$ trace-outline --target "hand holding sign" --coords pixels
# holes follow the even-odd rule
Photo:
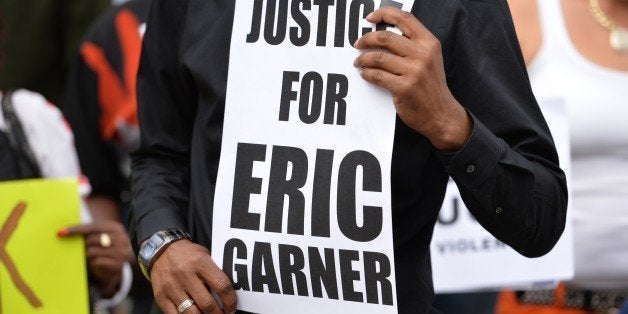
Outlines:
[[[209,255],[209,251],[204,247],[186,240],[179,240],[167,247],[164,252],[155,262],[151,270],[152,283],[156,300],[162,310],[167,314],[178,314],[177,306],[190,297],[196,304],[186,310],[185,314],[202,313],[231,313],[235,312],[237,302],[235,292],[230,280],[217,266]],[[217,292],[224,307],[222,310],[219,305],[209,292],[206,286]]]
[[[401,120],[416,131],[426,136],[437,149],[444,151],[456,151],[464,145],[471,133],[472,123],[464,109],[454,98],[447,85],[444,69],[440,43],[437,38],[410,13],[391,7],[383,7],[365,18],[371,23],[388,23],[396,26],[401,30],[402,36],[386,30],[367,33],[355,43],[355,47],[364,51],[355,61],[354,66],[362,68],[361,74],[364,79],[389,91],[392,95],[397,112]]]
[[[101,293],[105,297],[111,297],[117,291],[122,279],[122,271],[124,263],[128,260],[132,251],[129,238],[123,225],[115,221],[107,220],[97,220],[92,223],[73,226],[62,230],[57,233],[59,237],[63,238],[68,236],[81,235],[85,237],[85,249],[89,270],[98,283]],[[105,237],[109,241],[103,244],[102,237]]]

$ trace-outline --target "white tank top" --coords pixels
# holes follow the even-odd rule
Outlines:
[[[560,97],[564,99],[567,107],[570,132],[572,177],[570,181],[572,214],[574,224],[575,276],[570,285],[595,289],[628,287],[628,72],[604,67],[590,61],[580,54],[571,42],[563,16],[560,0],[537,0],[543,36],[543,43],[536,57],[528,67],[533,90],[541,106],[544,99]]]

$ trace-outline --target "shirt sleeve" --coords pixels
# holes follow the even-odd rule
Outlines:
[[[185,24],[188,1],[154,1],[150,11],[142,51],[138,76],[138,111],[141,134],[141,142],[139,150],[132,154],[132,178],[133,200],[130,220],[132,235],[136,246],[157,231],[172,228],[186,229],[182,212],[187,209],[190,183],[190,151],[193,122],[196,111],[196,93],[194,84],[187,73],[183,70],[179,58],[179,47],[183,30]]]
[[[483,1],[471,1],[461,0],[451,16],[447,29],[451,35],[442,44],[449,86],[457,100],[466,108],[473,120],[472,134],[465,146],[454,154],[436,153],[458,186],[464,203],[482,226],[500,240],[506,243],[523,255],[530,257],[540,256],[550,251],[561,236],[565,225],[567,201],[567,189],[564,174],[558,164],[558,158],[550,132],[532,93],[507,4],[503,0]]]

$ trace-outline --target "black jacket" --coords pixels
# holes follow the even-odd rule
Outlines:
[[[126,134],[137,131],[135,79],[140,53],[141,39],[138,26],[146,22],[151,0],[132,0],[120,6],[114,7],[103,13],[91,27],[82,41],[71,68],[68,84],[67,99],[63,111],[75,134],[75,142],[82,170],[91,183],[92,195],[104,195],[128,205],[129,198],[122,195],[130,195],[127,181],[130,168],[129,150],[137,146],[135,138]],[[94,53],[98,51],[103,54]]]
[[[559,238],[564,228],[567,198],[566,184],[549,131],[531,91],[520,50],[505,0],[417,0],[411,12],[441,41],[449,87],[456,98],[472,114],[474,125],[472,134],[467,144],[456,154],[443,154],[435,151],[428,141],[398,120],[394,142],[392,166],[392,202],[398,309],[402,313],[428,313],[433,297],[429,245],[449,175],[457,182],[465,203],[480,223],[495,236],[526,256],[539,256],[549,251]],[[133,191],[134,195],[132,219],[135,240],[139,243],[156,231],[176,227],[190,231],[196,242],[210,247],[213,197],[219,160],[234,4],[234,0],[156,0],[152,7],[144,42],[138,81],[139,118],[142,135],[141,149],[133,157]]]

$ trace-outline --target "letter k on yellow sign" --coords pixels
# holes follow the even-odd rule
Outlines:
[[[75,179],[68,180],[28,180],[0,183],[0,314],[19,313],[87,313],[89,308],[88,303],[84,246],[81,238],[59,239],[55,235],[57,230],[80,222],[78,186]]]

